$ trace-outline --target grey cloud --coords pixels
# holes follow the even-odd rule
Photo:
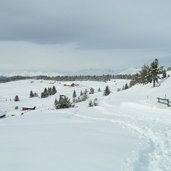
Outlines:
[[[92,1],[88,0],[73,0],[69,1],[65,0],[35,0],[37,1],[29,0],[0,0],[0,26],[1,24],[0,40],[17,41],[27,41],[39,43],[59,43],[80,42],[80,48],[91,48],[95,49],[104,48],[144,48],[169,47],[171,44],[171,25],[170,18],[171,12],[169,8],[171,5],[171,1],[167,0],[163,2],[154,0],[148,1],[147,0],[143,1],[129,0],[131,1],[121,0],[120,1],[114,0],[103,1],[95,0]]]
[[[136,66],[139,64],[148,63],[156,57],[160,58],[162,64],[171,65],[170,59],[171,55],[171,22],[170,20],[171,12],[170,8],[171,4],[170,0],[160,1],[162,0],[143,0],[145,1],[130,0],[69,0],[0,0],[0,64],[1,70],[9,69],[20,69],[53,70],[66,68],[71,69],[102,68],[123,68],[131,66]]]

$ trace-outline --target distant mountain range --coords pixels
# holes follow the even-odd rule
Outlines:
[[[1,76],[0,77],[1,81],[3,79],[5,79],[5,77],[18,76],[18,75],[21,76],[37,76],[41,75],[50,76],[57,76],[61,75],[59,76],[70,75],[68,76],[75,75],[109,75],[107,74],[112,75],[117,75],[134,74],[136,73],[141,69],[132,67],[131,68],[120,70],[114,70],[108,69],[110,70],[104,69],[89,69],[74,71],[68,71],[52,72],[34,72],[24,71],[10,72],[4,73],[0,73]]]
[[[142,69],[138,68],[131,67],[131,68],[126,69],[118,73],[119,74],[123,75],[126,74],[136,74],[137,73]]]

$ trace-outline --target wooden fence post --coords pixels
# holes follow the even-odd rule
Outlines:
[[[169,99],[167,99],[167,105],[169,108]]]

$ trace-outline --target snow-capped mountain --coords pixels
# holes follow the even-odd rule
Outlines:
[[[35,71],[37,72],[29,71],[21,71],[5,72],[0,72],[0,75],[8,77],[13,76],[19,75],[22,76],[37,76],[41,75],[50,76],[55,76],[70,75],[68,76],[75,75],[106,75],[110,74],[108,75],[127,74],[134,74],[136,73],[141,69],[132,67],[131,68],[125,69],[116,70],[112,69],[88,69],[73,71],[63,71],[51,72]]]
[[[135,74],[141,70],[140,68],[131,67],[131,68],[126,69],[118,73],[119,74],[123,75],[122,74],[124,75],[125,74],[132,74],[130,75]]]

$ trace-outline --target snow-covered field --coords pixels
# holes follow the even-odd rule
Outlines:
[[[57,171],[55,170],[64,171],[171,171],[171,107],[157,103],[157,97],[167,97],[171,100],[171,77],[161,82],[160,87],[152,88],[152,84],[144,85],[137,85],[127,90],[117,92],[117,90],[130,81],[124,80],[113,80],[109,82],[93,82],[89,81],[75,82],[80,85],[77,87],[64,86],[64,84],[70,84],[73,82],[58,82],[54,83],[50,81],[30,80],[18,81],[0,84],[0,111],[5,111],[8,117],[4,119],[0,119],[0,170],[5,171]],[[75,108],[66,109],[54,110],[54,100],[61,95],[65,95],[71,98],[74,90],[79,94],[81,90],[89,89],[91,87],[95,88],[95,94],[89,95],[89,101],[78,103]],[[33,98],[29,98],[29,92],[32,90],[40,94],[44,89],[55,85],[58,92],[56,95],[43,99],[37,97]],[[91,108],[87,106],[90,99],[98,98],[99,105]],[[36,106],[36,110],[26,112],[22,115],[21,107]],[[103,97],[103,90],[108,85],[112,92],[109,96]],[[20,97],[20,102],[14,102],[13,100],[16,94]],[[97,92],[98,88],[101,88],[102,92]],[[20,108],[15,110],[15,105]]]

